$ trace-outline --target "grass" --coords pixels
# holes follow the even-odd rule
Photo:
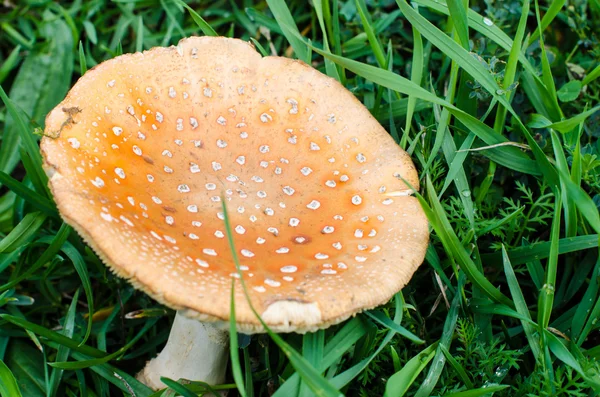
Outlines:
[[[54,2],[33,0],[0,5],[0,124],[3,130],[0,152],[0,390],[1,396],[193,396],[225,389],[244,396],[449,396],[594,396],[600,394],[600,263],[598,249],[600,226],[600,110],[600,4],[598,0],[488,1],[365,0],[275,1],[223,1],[139,0]],[[415,161],[422,181],[418,197],[430,221],[432,236],[425,262],[408,285],[390,303],[323,331],[304,335],[234,335],[228,384],[211,387],[200,382],[164,379],[169,390],[154,393],[135,379],[135,374],[165,343],[173,314],[110,273],[71,228],[61,222],[46,186],[37,144],[46,113],[62,99],[75,80],[90,67],[122,53],[174,44],[185,35],[226,35],[253,41],[260,52],[300,58],[341,82],[356,95]]]

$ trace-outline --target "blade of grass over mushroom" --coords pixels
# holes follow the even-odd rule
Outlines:
[[[387,382],[384,397],[399,397],[403,396],[419,375],[431,360],[433,359],[438,344],[437,341],[410,359],[401,370],[390,377]]]
[[[229,321],[230,352],[231,366],[234,380],[239,393],[242,397],[246,397],[245,384],[240,363],[239,352],[238,337],[236,323],[235,298],[235,278],[232,276],[231,289],[230,318]],[[233,250],[231,250],[234,257],[234,262],[236,265],[236,269],[239,275],[241,272],[238,264],[237,253]],[[229,229],[230,225],[226,224],[228,239],[232,238],[231,230]],[[229,242],[231,246],[234,242],[230,240]]]
[[[274,0],[266,0],[268,6],[280,27],[284,35],[292,47],[298,59],[303,61],[309,65],[311,60],[309,57],[309,53],[305,44],[302,39],[297,37],[301,35],[294,21],[294,19],[290,11],[285,2]]]
[[[342,396],[342,394],[313,367],[307,361],[304,357],[303,357],[278,335],[273,333],[254,308],[248,294],[239,262],[233,239],[232,229],[228,214],[226,201],[223,196],[221,200],[224,217],[224,224],[231,254],[233,258],[244,294],[252,311],[271,338],[280,348],[287,357],[302,379],[317,396]]]
[[[30,242],[35,238],[37,231],[41,228],[47,217],[46,215],[38,212],[33,212],[26,215],[13,230],[0,241],[0,253],[9,253]]]
[[[183,7],[187,10],[194,21],[204,34],[208,36],[218,36],[217,32],[213,28],[193,9],[186,3],[182,0],[175,0],[176,3]]]
[[[503,244],[502,249],[502,254],[504,267],[504,271],[507,281],[517,312],[523,316],[532,319],[522,291],[505,248]],[[533,354],[537,362],[542,362],[543,359],[541,354],[538,336],[537,336],[535,328],[527,321],[521,321],[522,325],[530,347]]]

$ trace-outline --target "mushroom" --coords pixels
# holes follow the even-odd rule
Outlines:
[[[424,258],[429,234],[426,218],[409,185],[418,188],[419,179],[413,163],[359,101],[339,83],[300,61],[279,57],[261,57],[248,43],[230,38],[193,37],[183,40],[176,46],[114,57],[91,70],[75,84],[64,101],[48,115],[41,147],[53,194],[63,219],[75,229],[113,271],[164,304],[178,310],[169,341],[161,354],[147,365],[140,378],[155,389],[161,387],[160,375],[222,383],[227,360],[227,334],[220,330],[229,322],[231,278],[237,275],[226,236],[221,198],[227,201],[232,228],[250,301],[269,327],[276,332],[308,332],[327,327],[383,303],[406,284]],[[238,285],[235,291],[237,328],[244,333],[264,332]]]

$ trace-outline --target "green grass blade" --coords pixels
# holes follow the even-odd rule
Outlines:
[[[23,184],[0,170],[0,183],[34,206],[37,209],[43,211],[46,215],[51,216],[57,219],[59,218],[58,212],[56,211],[56,207],[52,201],[38,194]]]
[[[467,388],[473,388],[474,386],[465,369],[464,366],[459,363],[452,355],[445,346],[439,344],[439,347],[448,362],[458,374],[460,378]]]
[[[294,21],[294,19],[285,2],[276,0],[267,0],[268,6],[280,27],[284,35],[292,47],[298,59],[299,59],[310,65],[311,61],[307,48],[302,39],[298,37],[300,34],[298,29]]]
[[[582,85],[584,86],[589,84],[595,80],[599,77],[600,77],[600,65],[599,63],[592,71],[588,73],[584,79],[582,81]]]
[[[525,33],[530,6],[530,1],[528,0],[523,1],[522,11],[513,44],[510,49],[509,55],[504,73],[503,87],[506,91],[514,83],[515,79],[520,55],[521,55],[522,44],[524,40]],[[498,106],[494,125],[494,129],[499,132],[503,131],[506,118],[507,108]],[[508,92],[505,95],[509,101],[512,93]]]
[[[198,27],[200,28],[204,35],[209,36],[219,36],[217,32],[193,9],[187,4],[182,0],[173,0],[178,4],[186,9]]]
[[[165,377],[161,377],[160,379],[164,384],[168,386],[168,388],[174,391],[179,395],[183,397],[197,397],[198,395],[185,387],[185,386],[169,378]]]
[[[34,138],[29,129],[25,124],[20,114],[17,110],[12,101],[8,97],[2,87],[0,85],[0,98],[7,108],[8,111],[15,122],[18,133],[21,140],[21,144],[29,156],[34,168],[32,171],[36,173],[38,177],[31,176],[33,181],[39,181],[35,186],[36,190],[41,194],[49,196],[47,185],[47,177],[42,168],[42,163],[41,156],[39,152],[39,148]]]
[[[75,324],[76,308],[78,301],[80,289],[77,289],[72,298],[72,301],[63,322],[63,330],[62,334],[68,338],[73,338]],[[59,368],[54,368],[50,377],[48,390],[51,397],[55,396],[56,394],[62,378],[64,370]],[[56,355],[55,362],[67,361],[70,353],[70,349],[67,346],[59,345]]]
[[[446,250],[451,253],[454,258],[460,265],[462,270],[466,273],[467,277],[491,299],[496,302],[512,306],[512,301],[494,287],[477,268],[477,267],[466,251],[453,230],[438,199],[429,176],[426,182],[428,197],[432,207],[428,204],[420,194],[416,193],[418,199],[435,231],[440,238]]]
[[[456,32],[458,40],[460,45],[468,51],[469,49],[469,40],[468,23],[467,19],[466,10],[462,0],[447,0],[447,3],[450,14],[450,18]]]
[[[548,343],[551,352],[560,360],[575,370],[588,384],[596,393],[600,392],[600,382],[591,379],[582,368],[580,363],[555,335],[548,331],[544,330],[544,336]]]
[[[540,35],[552,22],[559,13],[567,0],[552,0],[545,14],[540,23],[538,18],[538,24],[539,28],[535,30],[529,39],[528,46],[534,43],[537,39],[541,37]]]
[[[97,358],[105,357],[104,353],[96,349],[86,345],[80,345],[80,343],[59,333],[50,330],[44,327],[14,316],[6,314],[0,314],[1,319],[11,323],[57,343],[57,344],[64,345],[75,351]]]
[[[26,215],[13,230],[0,241],[0,253],[10,253],[29,243],[35,238],[38,231],[44,223],[47,217],[46,215],[38,212],[34,212]]]
[[[405,328],[399,325],[393,321],[382,312],[375,310],[365,312],[365,316],[366,315],[376,322],[384,326],[389,329],[394,331],[415,343],[421,344],[426,342],[409,331]]]
[[[143,336],[151,329],[158,320],[158,318],[150,318],[136,335],[128,341],[128,343],[113,353],[100,358],[94,358],[86,360],[82,360],[65,362],[57,362],[49,363],[50,366],[63,369],[74,370],[86,368],[104,364],[123,355],[130,348]]]
[[[382,46],[377,37],[373,28],[373,24],[370,18],[365,1],[363,0],[355,0],[356,7],[366,35],[374,55],[377,62],[381,68],[387,68],[387,63],[385,53]],[[324,49],[328,51],[327,47]]]
[[[423,60],[423,43],[421,35],[418,30],[413,27],[412,29],[413,37],[413,54],[411,68],[411,82],[420,87],[421,83],[424,65]],[[407,142],[410,133],[410,129],[417,101],[415,97],[409,95],[407,107],[405,127],[400,145],[405,150]]]
[[[3,397],[22,397],[22,395],[16,380],[14,376],[10,370],[4,362],[0,359],[0,395]]]
[[[433,362],[425,378],[421,383],[414,397],[426,397],[431,395],[442,374],[446,362],[444,354],[440,347],[450,348],[455,330],[459,312],[459,308],[462,298],[461,294],[457,293],[454,297],[445,320],[441,337],[438,344],[434,357]],[[458,290],[464,289],[465,281],[464,273],[460,272],[458,282]]]
[[[0,293],[13,287],[30,276],[38,269],[43,266],[55,256],[61,249],[64,243],[67,239],[70,233],[71,229],[67,224],[63,223],[57,233],[54,237],[46,236],[36,241],[36,243],[46,243],[50,245],[44,252],[23,274],[13,279],[9,282],[0,286]]]
[[[131,395],[131,391],[133,391],[136,397],[148,397],[152,394],[152,390],[132,376],[120,369],[107,364],[102,364],[91,367],[90,370],[98,374],[107,381],[113,384],[120,389],[127,395]],[[78,360],[89,360],[90,356],[77,352],[73,352],[72,357]]]
[[[489,395],[491,393],[497,392],[505,389],[511,386],[508,385],[493,385],[487,386],[481,388],[464,391],[460,392],[445,394],[444,397],[476,397]]]
[[[327,31],[325,24],[324,17],[324,11],[323,13],[324,4],[328,4],[329,0],[325,0],[325,3],[321,0],[314,0],[313,2],[319,23],[323,36],[323,45],[326,50],[329,51],[329,43]],[[329,59],[325,59],[326,74],[340,82],[340,77],[337,69],[335,64]]]
[[[84,337],[80,344],[81,345],[85,344],[91,333],[93,324],[94,303],[91,282],[88,273],[86,264],[83,258],[77,249],[66,240],[60,249],[68,256],[80,278],[86,296],[88,308],[88,326]]]
[[[8,57],[5,58],[0,68],[0,84],[2,83],[18,63],[20,52],[22,48],[20,45],[17,45],[11,52]]]
[[[545,283],[540,292],[538,303],[538,323],[540,327],[545,328],[549,325],[553,307],[556,281],[558,256],[558,242],[560,234],[560,230],[562,211],[562,201],[560,195],[556,195],[555,208],[551,229],[550,249],[545,278]]]
[[[597,261],[587,288],[582,298],[581,302],[577,307],[576,311],[571,323],[571,337],[579,347],[584,342],[585,338],[581,338],[581,333],[587,320],[589,315],[592,311],[592,307],[597,300],[597,295],[599,290],[600,272],[600,257]]]
[[[508,255],[513,265],[520,265],[535,260],[543,259],[549,256],[551,242],[540,242],[517,248],[508,251]],[[563,254],[588,249],[598,248],[598,243],[599,235],[595,234],[591,235],[581,236],[560,239],[558,243],[558,253]],[[501,256],[497,254],[486,254],[482,255],[482,261],[494,265],[501,265],[502,261]]]
[[[509,259],[504,246],[502,246],[502,253],[504,265],[504,271],[507,281],[517,312],[523,316],[531,320],[530,313],[521,289],[519,283]],[[542,358],[539,339],[535,332],[535,328],[528,321],[522,321],[522,325],[532,352],[537,362],[542,362]]]
[[[317,368],[322,373],[342,357],[344,353],[348,351],[358,340],[364,336],[367,330],[364,322],[358,317],[354,317],[345,324],[331,339],[325,346],[323,359]],[[299,374],[295,373],[277,390],[273,397],[285,397],[298,394],[297,386],[299,381]]]
[[[438,344],[436,342],[425,349],[408,361],[401,370],[390,377],[387,382],[384,397],[402,397],[418,376],[433,358]]]
[[[87,62],[82,42],[80,40],[79,45],[79,53],[80,71],[80,75],[83,76],[87,71]]]

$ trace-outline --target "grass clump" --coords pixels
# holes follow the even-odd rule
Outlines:
[[[593,396],[600,392],[600,301],[599,218],[600,194],[600,44],[600,6],[596,0],[533,2],[512,0],[463,2],[458,0],[372,1],[357,0],[287,1],[223,1],[139,0],[50,2],[50,1],[5,2],[0,8],[0,81],[2,88],[0,165],[0,393],[4,396],[113,396],[200,395],[223,389],[249,396],[310,396],[320,389],[324,395],[373,396]],[[215,34],[251,40],[264,55],[272,53],[299,58],[340,81],[357,96],[414,160],[423,179],[419,197],[431,224],[432,236],[425,263],[410,282],[390,303],[324,331],[305,335],[282,335],[275,342],[269,335],[239,336],[228,384],[213,386],[182,380],[165,380],[171,391],[154,393],[134,378],[136,373],[166,342],[172,314],[110,273],[92,251],[60,219],[48,191],[35,139],[47,113],[61,100],[79,75],[102,61],[118,55],[176,43],[180,38],[198,34]]]

